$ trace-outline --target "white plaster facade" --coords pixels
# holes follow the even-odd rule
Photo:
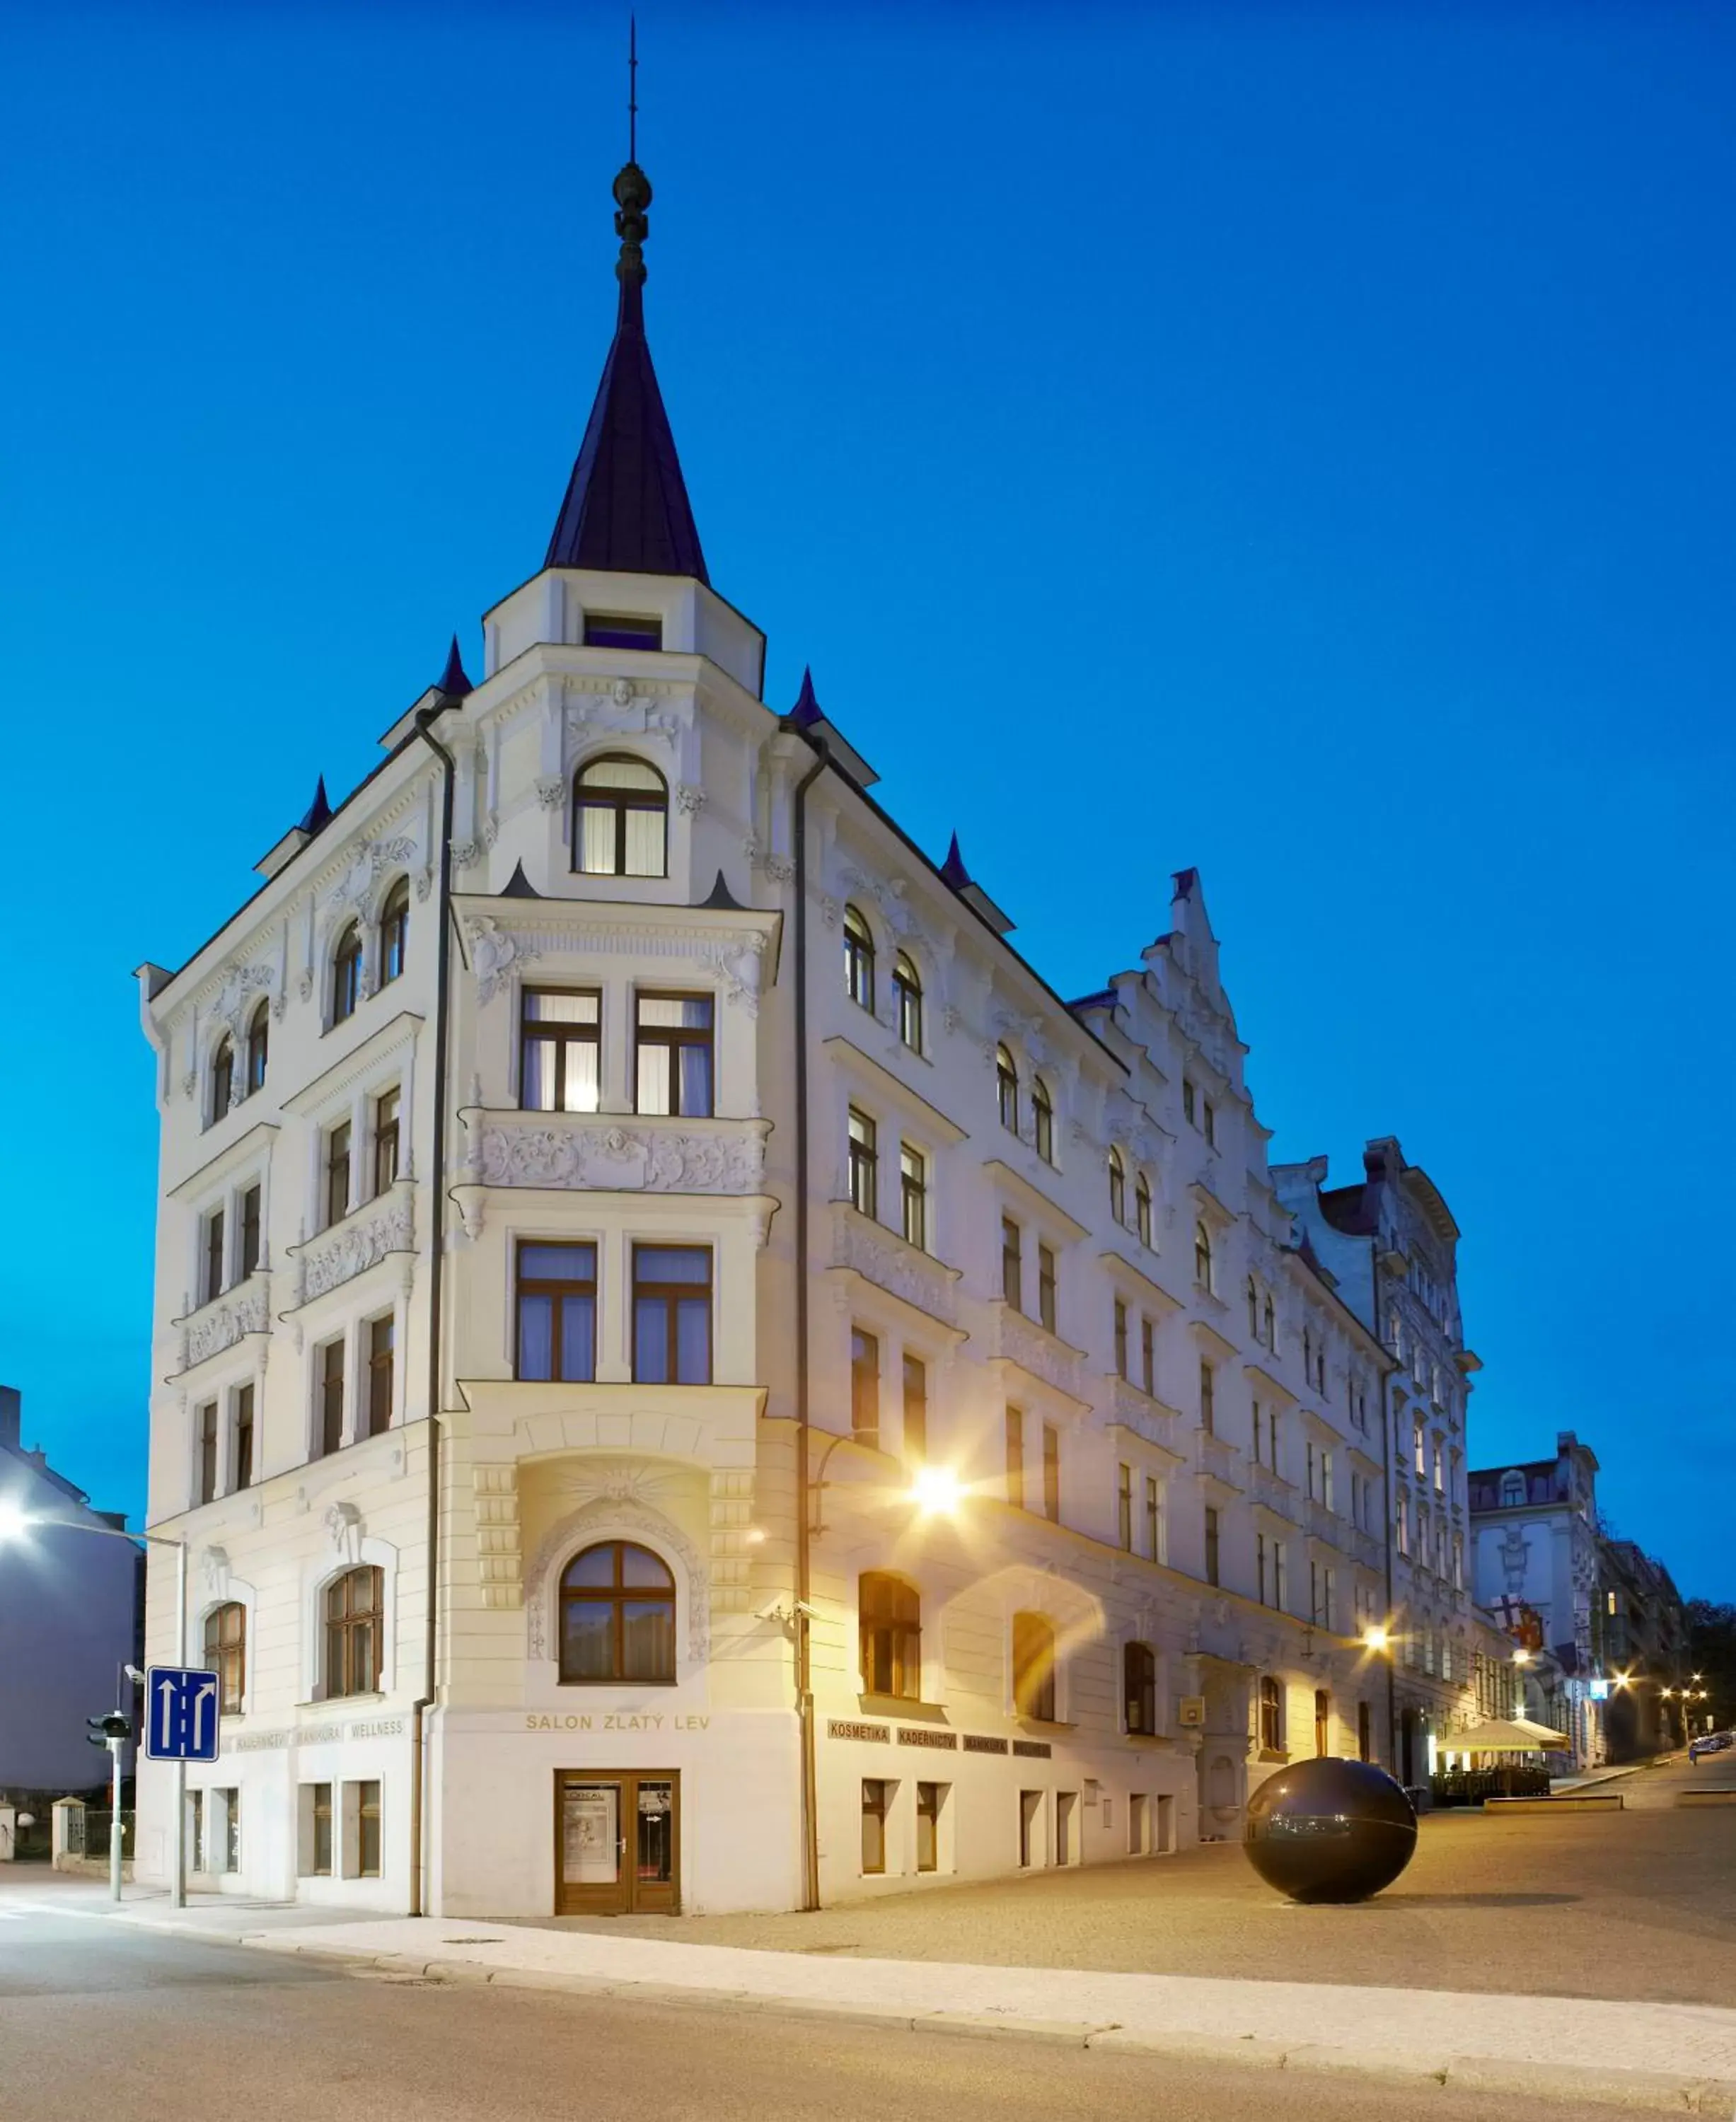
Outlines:
[[[1238,1831],[1248,1788],[1299,1752],[1387,1753],[1383,1682],[1359,1636],[1385,1610],[1382,1345],[1300,1250],[1272,1185],[1198,876],[1181,872],[1158,940],[1102,993],[1069,1007],[1015,951],[985,893],[918,853],[869,795],[873,774],[819,712],[784,718],[761,701],[762,637],[695,577],[550,566],[486,615],[480,682],[428,693],[387,732],[384,764],[331,817],[285,837],[256,895],[179,972],[141,971],[163,1127],[150,1512],[196,1553],[191,1657],[213,1606],[245,1610],[247,1680],[216,1767],[191,1775],[216,1816],[240,1807],[232,1872],[213,1835],[208,1882],[248,1893],[478,1915],[543,1914],[556,1905],[556,1778],[633,1772],[680,1782],[676,1886],[687,1910],[798,1906],[806,1855],[795,1596],[802,1513],[810,1534],[814,1824],[821,1897],[1167,1850]],[[657,1685],[564,1682],[557,1648],[562,1571],[583,1551],[616,1539],[652,1553],[675,1583],[673,1667]],[[531,1241],[595,1246],[593,1375],[556,1383],[516,1376],[518,1247]],[[635,1376],[634,1247],[700,1248],[711,1261],[709,1373],[673,1385]],[[654,769],[667,792],[667,874],[600,876],[577,867],[575,778],[611,755]],[[711,1004],[714,1100],[687,1119],[637,1110],[636,998],[672,991]],[[524,999],[546,989],[597,998],[595,1105],[525,1110]],[[387,1608],[378,1686],[335,1697],[321,1609],[329,1586],[358,1563],[378,1567]],[[862,1577],[894,1575],[920,1603],[896,1688],[873,1692],[859,1628]],[[807,1255],[798,1257],[797,814],[806,802]],[[162,1877],[168,1845],[167,1777],[142,1772],[139,1875]],[[808,1315],[809,1485],[798,1493],[798,1298]],[[388,979],[381,917],[400,879],[410,893],[403,969]],[[368,1434],[375,1328],[392,1322],[391,1405]],[[358,1005],[337,1015],[338,956],[352,920],[364,939]],[[1053,1632],[1053,1702],[1013,1671],[1041,1630]],[[396,1096],[396,1175],[372,1183],[381,1100]],[[957,1479],[955,1512],[919,1507],[910,1484],[924,1465]],[[330,1793],[330,1863],[310,1870],[310,1789]],[[852,1113],[875,1130],[877,1199],[849,1164]],[[363,1877],[356,1811],[377,1785],[380,1865]],[[168,1576],[152,1564],[150,1652],[168,1657]],[[873,993],[846,982],[845,932],[873,947]],[[262,1005],[270,1040],[262,1082],[248,1089],[246,1042]],[[233,1096],[216,1110],[213,1057],[227,1036],[239,1057]],[[349,1125],[349,1185],[330,1201],[333,1129]],[[453,760],[449,891],[442,874],[442,760]],[[341,1435],[321,1429],[333,1368],[347,1380]],[[920,1224],[905,1225],[905,1153],[920,1158]],[[254,1419],[250,1479],[237,1485],[236,1413]],[[868,1805],[884,1810],[884,1868],[865,1863]],[[625,613],[650,646],[587,642]],[[901,961],[920,985],[919,1029],[894,976]],[[257,1186],[260,1240],[240,1238]]]

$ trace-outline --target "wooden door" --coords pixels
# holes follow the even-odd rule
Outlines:
[[[563,1914],[676,1913],[679,1907],[679,1776],[673,1771],[597,1772],[558,1771],[555,1780],[555,1913]]]

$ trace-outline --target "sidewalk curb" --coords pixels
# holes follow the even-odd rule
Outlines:
[[[1041,2043],[1050,2046],[1364,2079],[1415,2087],[1430,2082],[1454,2092],[1481,2092],[1553,2103],[1592,2104],[1640,2112],[1707,2116],[1736,2122],[1736,2083],[1656,2072],[1467,2055],[1411,2056],[1392,2049],[1359,2048],[1185,2031],[1141,2032],[1111,2022],[1034,2020],[989,2012],[911,2012],[902,2006],[859,2004],[532,1969],[488,1966],[476,1962],[301,1946],[292,1933],[255,1933],[234,1939],[240,1945],[324,1961],[335,1967],[461,1986],[558,1993],[691,2009],[816,2017],[945,2036]]]

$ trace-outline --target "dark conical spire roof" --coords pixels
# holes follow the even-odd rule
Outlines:
[[[545,557],[545,566],[690,576],[709,585],[700,540],[645,335],[642,295],[646,271],[642,254],[653,187],[636,162],[629,160],[615,180],[615,227],[622,245],[615,270],[620,284],[617,325],[580,450]]]
[[[954,891],[962,891],[974,882],[963,862],[957,830],[952,834],[948,853],[939,872],[942,878]]]
[[[474,689],[463,666],[456,633],[452,636],[447,661],[436,689],[452,699],[461,699],[468,695]]]
[[[805,666],[798,700],[791,711],[789,719],[799,727],[807,728],[824,719],[824,713],[817,701],[812,678],[811,666]]]
[[[311,835],[316,834],[330,821],[333,815],[322,774],[318,778],[312,803],[296,829]]]

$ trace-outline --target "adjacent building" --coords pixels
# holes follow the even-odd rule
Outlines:
[[[39,1804],[107,1783],[110,1758],[88,1744],[87,1719],[119,1707],[131,1712],[133,1694],[124,1668],[137,1658],[143,1581],[143,1560],[138,1545],[107,1535],[124,1529],[124,1515],[94,1510],[85,1493],[50,1466],[43,1451],[22,1446],[21,1397],[16,1388],[0,1386],[0,1510],[30,1520],[21,1536],[0,1540],[0,1610],[7,1619],[0,1636],[0,1798]]]
[[[461,1914],[789,1908],[949,1878],[1152,1855],[1238,1833],[1249,1789],[1299,1754],[1387,1755],[1386,1671],[1361,1638],[1387,1615],[1388,1428],[1418,1409],[1444,1454],[1462,1439],[1456,1313],[1437,1320],[1424,1362],[1383,1338],[1394,1274],[1411,1321],[1450,1290],[1451,1221],[1397,1157],[1369,1180],[1383,1263],[1334,1263],[1274,1185],[1199,876],[1177,873],[1153,942],[1097,993],[1069,1003],[1019,952],[1011,921],[952,848],[932,860],[878,802],[873,771],[804,685],[788,713],[764,703],[764,637],[712,584],[645,340],[643,292],[649,184],[631,164],[616,180],[619,316],[600,388],[542,567],[485,614],[475,684],[461,657],[386,729],[375,773],[335,809],[324,794],[261,861],[256,890],[180,969],[140,969],[161,1124],[150,1517],[192,1549],[197,1597],[177,1644],[168,1575],[152,1559],[152,1654],[209,1662],[222,1676],[222,1755],[189,1775],[190,1827],[203,1882],[253,1894]],[[1407,1586],[1440,1641],[1453,1636],[1456,1459],[1408,1458],[1406,1483],[1429,1517]],[[163,1877],[171,1841],[168,1774],[142,1768],[138,1874]]]
[[[1596,1765],[1607,1758],[1605,1713],[1610,1685],[1603,1661],[1599,1614],[1600,1560],[1595,1486],[1598,1461],[1571,1431],[1563,1431],[1553,1459],[1471,1471],[1468,1482],[1476,1598],[1522,1645],[1548,1651],[1564,1678],[1572,1751],[1582,1766]]]
[[[1476,1661],[1483,1652],[1467,1574],[1467,1405],[1479,1360],[1465,1340],[1457,1286],[1458,1226],[1442,1194],[1423,1168],[1407,1161],[1396,1137],[1369,1143],[1360,1182],[1330,1187],[1327,1157],[1274,1168],[1277,1191],[1347,1304],[1390,1357],[1380,1414],[1389,1484],[1383,1510],[1397,1719],[1394,1771],[1407,1786],[1427,1782],[1438,1744],[1479,1718]]]
[[[1672,1697],[1689,1680],[1687,1631],[1682,1602],[1667,1568],[1631,1541],[1606,1535],[1599,1542],[1599,1575],[1593,1619],[1603,1670],[1612,1682],[1605,1713],[1609,1758],[1618,1762],[1647,1758],[1686,1741],[1689,1710]]]

